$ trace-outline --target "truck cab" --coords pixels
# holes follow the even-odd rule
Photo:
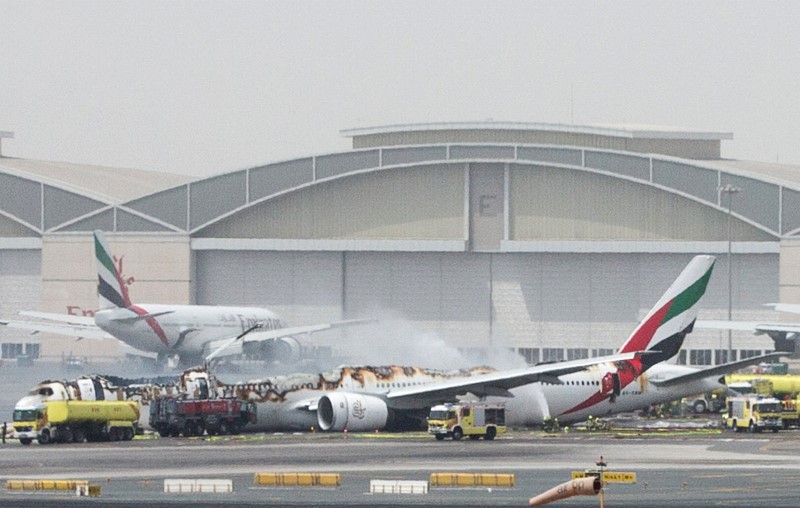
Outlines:
[[[428,419],[428,432],[434,435],[437,440],[442,440],[449,437],[455,440],[459,440],[466,436],[473,440],[482,437],[486,440],[492,440],[499,434],[507,432],[505,420],[505,408],[503,404],[470,402],[472,403],[446,404],[433,406],[430,411]]]
[[[15,432],[15,436],[19,439],[21,444],[26,445],[31,444],[33,440],[38,438],[39,422],[44,419],[46,408],[43,404],[36,406],[29,406],[15,407],[13,414],[13,425]]]

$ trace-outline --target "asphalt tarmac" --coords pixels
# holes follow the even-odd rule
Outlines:
[[[437,441],[423,433],[360,435],[323,434],[249,435],[241,437],[141,439],[123,443],[32,445],[25,447],[14,441],[0,447],[0,479],[87,479],[101,487],[100,498],[77,498],[74,493],[42,492],[15,492],[0,488],[0,506],[68,506],[72,504],[107,506],[312,506],[526,506],[529,498],[570,479],[570,472],[594,466],[601,455],[611,471],[636,472],[635,484],[607,484],[604,493],[606,506],[649,507],[762,506],[797,507],[796,479],[800,468],[800,432],[791,431],[774,434],[701,434],[675,433],[669,436],[629,433],[592,434],[575,432],[557,437],[519,430],[492,441]],[[427,481],[432,472],[514,473],[517,482],[514,488],[432,488],[428,494],[369,494],[370,479]],[[253,486],[256,472],[299,472],[340,473],[343,481],[340,488],[270,488]],[[174,494],[162,492],[165,478],[232,479],[234,487],[232,494]],[[554,506],[599,506],[599,497],[577,497],[557,502]]]

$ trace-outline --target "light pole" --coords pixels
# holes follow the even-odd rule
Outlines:
[[[741,191],[742,189],[731,184],[726,184],[718,187],[719,193],[728,195],[728,239],[727,252],[728,274],[728,321],[732,321],[732,203],[733,195]],[[726,363],[733,361],[732,331],[729,327],[728,332],[727,355]]]

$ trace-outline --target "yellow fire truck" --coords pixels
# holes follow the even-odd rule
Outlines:
[[[428,432],[434,435],[437,440],[442,440],[449,436],[454,440],[459,440],[466,435],[471,439],[478,439],[482,437],[486,440],[492,440],[499,434],[507,432],[505,421],[505,407],[501,404],[491,403],[466,402],[457,404],[445,404],[432,407],[428,419]]]
[[[729,397],[726,402],[727,406],[727,412],[725,426],[737,432],[744,430],[751,432],[759,432],[763,430],[770,430],[776,432],[783,427],[782,413],[783,408],[779,400],[772,398],[742,397]]]

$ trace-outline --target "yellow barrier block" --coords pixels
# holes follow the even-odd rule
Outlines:
[[[429,483],[433,487],[473,487],[477,486],[492,487],[515,487],[515,474],[477,473],[431,473]]]
[[[320,486],[333,487],[341,487],[341,474],[336,474],[324,473],[319,475],[320,479]]]
[[[19,490],[23,491],[38,490],[65,490],[70,491],[74,490],[79,486],[88,486],[88,480],[6,480],[6,488],[9,490]]]
[[[254,484],[258,486],[285,487],[311,487],[315,486],[338,487],[341,485],[341,475],[330,473],[256,473],[254,476]]]
[[[477,485],[483,486],[502,487],[515,487],[515,474],[487,474],[485,473],[476,475]]]
[[[472,474],[457,474],[456,477],[456,486],[467,487],[475,486],[476,475]]]
[[[101,489],[100,485],[89,485],[88,488],[88,493],[90,497],[96,497],[100,496],[101,490]]]

